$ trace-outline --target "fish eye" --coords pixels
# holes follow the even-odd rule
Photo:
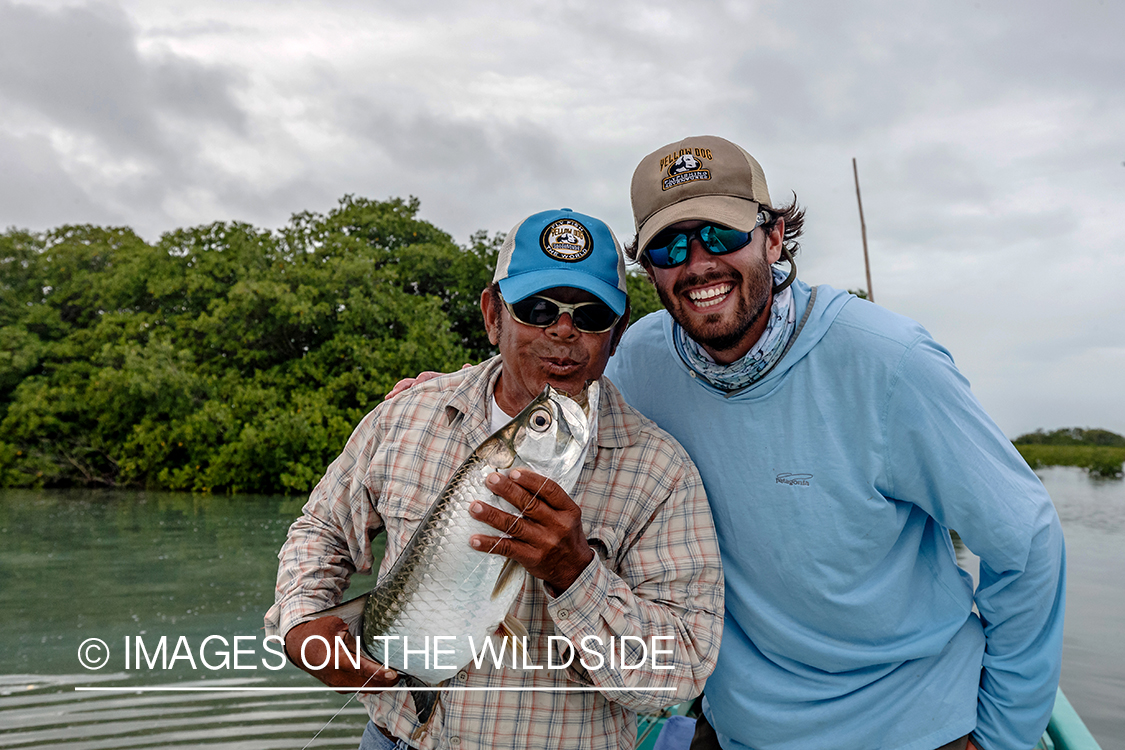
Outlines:
[[[532,412],[529,419],[529,425],[531,429],[537,432],[544,432],[551,427],[553,419],[549,410],[545,408],[539,408]]]

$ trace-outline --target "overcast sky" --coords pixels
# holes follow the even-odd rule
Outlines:
[[[1125,434],[1125,48],[1125,2],[996,2],[990,0],[715,2],[424,2],[148,0],[102,3],[0,1],[0,225],[41,230],[67,223],[129,225],[150,241],[177,227],[234,219],[276,229],[298,210],[329,211],[347,192],[371,198],[418,195],[424,217],[465,243],[473,230],[504,231],[532,211],[565,206],[606,219],[623,240],[634,234],[627,192],[633,168],[645,154],[688,135],[716,134],[738,142],[762,162],[775,203],[795,192],[809,211],[799,273],[806,281],[856,289],[865,285],[851,159],[858,158],[877,303],[921,321],[950,350],[980,399],[1008,435],[1067,426],[1103,427]]]

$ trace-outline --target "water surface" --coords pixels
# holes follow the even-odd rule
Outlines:
[[[1054,501],[1064,528],[1067,548],[1067,604],[1061,684],[1066,695],[1104,748],[1125,748],[1125,480],[1090,479],[1080,468],[1058,467],[1038,472]]]
[[[330,692],[263,693],[251,688],[311,688],[320,683],[289,665],[275,672],[264,665],[281,661],[262,648],[262,615],[272,602],[277,552],[304,499],[249,496],[228,497],[157,493],[0,491],[0,749],[64,747],[82,750],[155,747],[260,748],[302,748],[347,700]],[[1119,480],[1091,480],[1079,469],[1055,468],[1039,472],[1058,509],[1066,535],[1068,555],[1067,617],[1064,640],[1063,689],[1105,749],[1125,746],[1125,484]],[[194,668],[183,657],[165,669],[124,663],[124,638],[140,639],[153,651],[161,635],[168,636],[169,657],[181,635],[197,662]],[[352,701],[315,742],[313,748],[355,748],[366,719],[363,709]],[[75,686],[239,686],[236,693],[75,692]],[[199,662],[200,645],[208,635],[222,636],[229,646],[213,641],[205,656],[214,664],[243,637],[242,668],[209,669]],[[103,638],[110,650],[110,663],[95,672],[81,668],[78,646],[89,637]],[[367,578],[353,584],[357,592],[371,587]]]
[[[0,678],[0,747],[81,749],[164,747],[255,748],[302,748],[348,700],[331,692],[262,693],[258,687],[314,687],[320,683],[289,665],[275,672],[264,665],[283,661],[263,648],[262,616],[272,602],[278,550],[303,501],[291,498],[75,491],[0,491]],[[354,700],[328,727],[312,748],[356,748],[367,715]],[[125,669],[125,636],[134,647],[139,637],[155,653],[161,636],[167,636],[169,658],[181,636],[195,663],[177,658],[165,670],[162,659]],[[216,686],[249,688],[233,693],[75,692],[75,686],[162,686]],[[95,671],[83,669],[78,658],[79,645],[89,637],[101,638],[111,651],[107,665]],[[237,637],[242,651],[236,670],[231,656],[224,668],[222,654],[232,652]],[[203,649],[204,640],[214,634],[226,641],[213,640]],[[219,669],[207,669],[204,658]]]

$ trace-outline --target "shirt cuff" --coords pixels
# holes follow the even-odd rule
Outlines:
[[[598,621],[605,601],[608,596],[610,584],[610,577],[599,556],[595,554],[589,564],[583,570],[568,589],[555,599],[547,592],[548,613],[561,631],[574,631],[576,623]]]
[[[292,628],[306,621],[313,619],[312,615],[333,605],[327,603],[320,605],[311,600],[299,597],[292,597],[275,604],[267,613],[265,620],[265,632],[270,635],[277,635],[284,638]]]

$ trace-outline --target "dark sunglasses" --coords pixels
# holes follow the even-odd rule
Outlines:
[[[512,304],[500,297],[513,318],[522,323],[533,327],[546,328],[556,323],[563,313],[569,313],[574,327],[583,333],[603,333],[611,329],[620,317],[606,303],[599,301],[581,302],[573,305],[562,303],[546,297],[538,296],[531,296]]]
[[[751,241],[754,229],[764,224],[768,217],[764,212],[760,212],[754,228],[747,232],[709,223],[688,231],[672,229],[666,229],[654,236],[645,248],[645,252],[653,266],[666,269],[675,267],[687,262],[691,241],[697,238],[706,251],[714,255],[721,255],[735,252],[743,248]]]

